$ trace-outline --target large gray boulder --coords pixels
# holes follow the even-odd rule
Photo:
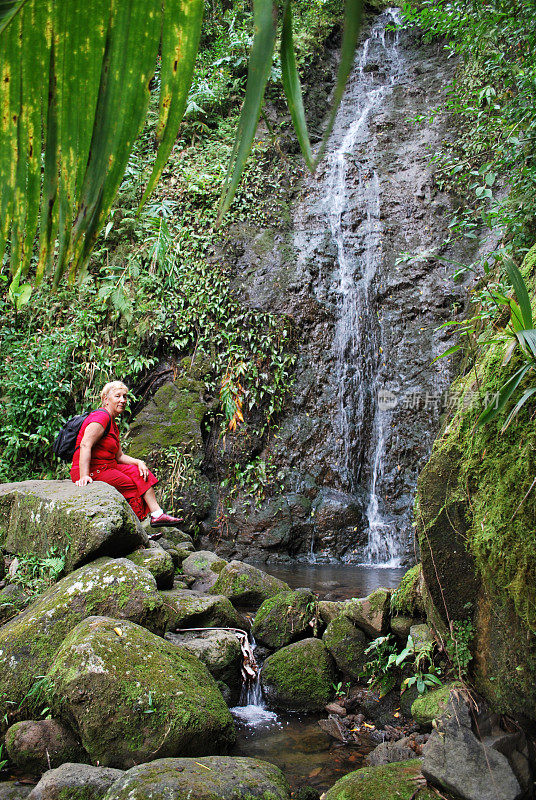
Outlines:
[[[365,663],[369,659],[365,652],[369,645],[369,641],[366,635],[360,628],[355,626],[346,616],[341,615],[330,622],[323,635],[322,640],[341,672],[353,679],[358,679]]]
[[[319,639],[310,638],[289,645],[277,651],[266,659],[261,672],[261,684],[267,700],[271,705],[285,710],[311,712],[322,710],[333,695],[333,685],[336,673],[333,660],[323,643]]]
[[[241,666],[243,659],[241,647],[237,637],[233,632],[224,630],[207,631],[178,634],[168,633],[165,638],[175,645],[180,646],[192,653],[204,663],[213,677],[217,680],[221,680],[232,689],[238,689],[241,684]]]
[[[97,481],[84,487],[77,487],[71,480],[39,481],[27,481],[0,485],[0,543],[4,550],[14,554],[33,555],[42,558],[52,547],[65,554],[65,571],[69,572],[81,565],[102,556],[122,556],[141,546],[147,546],[148,540],[147,536],[127,502],[113,486]]]
[[[89,617],[74,627],[55,656],[54,662],[46,677],[54,687],[53,706],[55,715],[70,722],[93,763],[127,769],[136,764],[157,758],[182,755],[197,755],[225,751],[235,740],[234,722],[215,681],[200,660],[185,648],[175,646],[136,624],[104,617]]]
[[[282,772],[274,765],[253,758],[212,756],[198,759],[176,758],[161,759],[134,767],[127,772],[108,790],[104,800],[155,800],[159,798],[167,800],[240,800],[290,800],[290,789]]]
[[[186,557],[182,562],[182,573],[196,579],[191,588],[197,591],[207,592],[214,586],[219,574],[223,568],[228,562],[221,558],[211,551],[197,551]]]
[[[32,785],[25,785],[21,784],[17,781],[4,781],[0,783],[0,800],[24,800],[30,793],[33,787]]]
[[[48,770],[59,766],[65,762],[86,762],[88,758],[86,753],[74,736],[71,730],[59,721],[54,719],[44,719],[40,720],[27,720],[16,723],[7,730],[5,742],[7,753],[12,764],[23,772],[35,775],[40,775]]]
[[[222,627],[243,628],[243,621],[227,597],[220,595],[206,595],[198,591],[183,589],[174,589],[161,593],[167,618],[167,630],[174,631],[183,628]]]
[[[85,764],[67,762],[60,766],[45,773],[39,782],[33,789],[29,796],[30,800],[101,800],[110,786],[114,784],[124,774],[121,770],[105,767],[97,767]]]
[[[289,585],[253,566],[241,561],[233,560],[225,565],[220,572],[217,580],[210,591],[213,594],[221,594],[227,596],[235,606],[259,606],[267,599],[285,591],[290,591]]]
[[[517,800],[524,793],[507,759],[503,754],[479,741],[471,729],[471,721],[467,704],[458,693],[452,692],[445,713],[439,720],[423,750],[422,772],[429,782],[447,792],[451,792],[465,800],[490,800],[495,797],[501,800]]]
[[[42,707],[31,709],[39,697],[25,698],[38,676],[43,676],[51,665],[57,650],[73,627],[89,615],[97,613],[120,619],[129,619],[154,631],[163,633],[165,622],[162,600],[153,577],[146,569],[137,566],[128,560],[104,558],[78,569],[48,589],[24,611],[0,628],[0,720],[7,714],[11,716],[14,710],[26,698],[21,713],[39,714]]]

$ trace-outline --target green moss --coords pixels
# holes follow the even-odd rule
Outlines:
[[[416,791],[416,781],[421,775],[420,763],[418,759],[389,764],[384,766],[366,767],[348,774],[336,782],[325,795],[325,800],[413,800],[417,795],[420,800],[434,800],[437,796],[432,790],[425,787]]]
[[[338,668],[346,675],[353,679],[358,678],[367,659],[365,651],[369,643],[367,636],[350,622],[347,617],[341,615],[329,623],[322,640],[336,662]]]
[[[264,601],[260,607],[253,621],[252,632],[256,640],[271,648],[278,649],[305,635],[310,621],[314,616],[315,602],[314,595],[306,589],[292,592],[284,592]]]
[[[422,568],[420,563],[415,565],[405,573],[398,587],[393,593],[391,597],[391,611],[393,615],[424,616],[424,607],[420,589],[420,585],[422,576]]]
[[[458,682],[453,682],[440,687],[423,695],[418,696],[411,705],[411,715],[418,724],[423,725],[430,725],[434,719],[438,719],[444,711],[447,705],[449,698],[452,689],[460,689],[462,685]]]
[[[296,710],[321,710],[333,695],[332,685],[335,675],[332,659],[323,643],[317,639],[307,639],[287,646],[273,654],[265,661],[261,675],[263,686],[270,702],[280,707]]]

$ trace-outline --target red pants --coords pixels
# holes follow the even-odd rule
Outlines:
[[[149,509],[142,495],[150,488],[158,483],[158,479],[149,471],[147,481],[142,478],[136,465],[128,464],[120,464],[116,462],[113,466],[103,465],[97,468],[91,466],[90,476],[96,481],[102,481],[115,487],[125,498],[138,518],[142,520],[148,515]],[[70,474],[74,483],[80,476],[78,466],[73,465]]]

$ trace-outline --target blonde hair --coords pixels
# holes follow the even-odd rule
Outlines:
[[[103,388],[100,394],[100,399],[103,404],[109,394],[113,389],[123,388],[128,391],[128,387],[121,381],[116,380],[107,383]]]

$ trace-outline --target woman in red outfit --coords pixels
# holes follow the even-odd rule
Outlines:
[[[126,499],[139,519],[143,520],[150,512],[151,516],[150,527],[165,527],[176,526],[181,520],[164,513],[155,496],[154,487],[158,481],[143,461],[124,455],[119,440],[119,432],[115,419],[123,412],[126,405],[128,389],[121,381],[114,381],[105,385],[101,393],[102,407],[88,415],[78,434],[70,475],[73,482],[82,487],[94,481],[103,481],[115,487]],[[104,434],[110,421],[108,433]]]

